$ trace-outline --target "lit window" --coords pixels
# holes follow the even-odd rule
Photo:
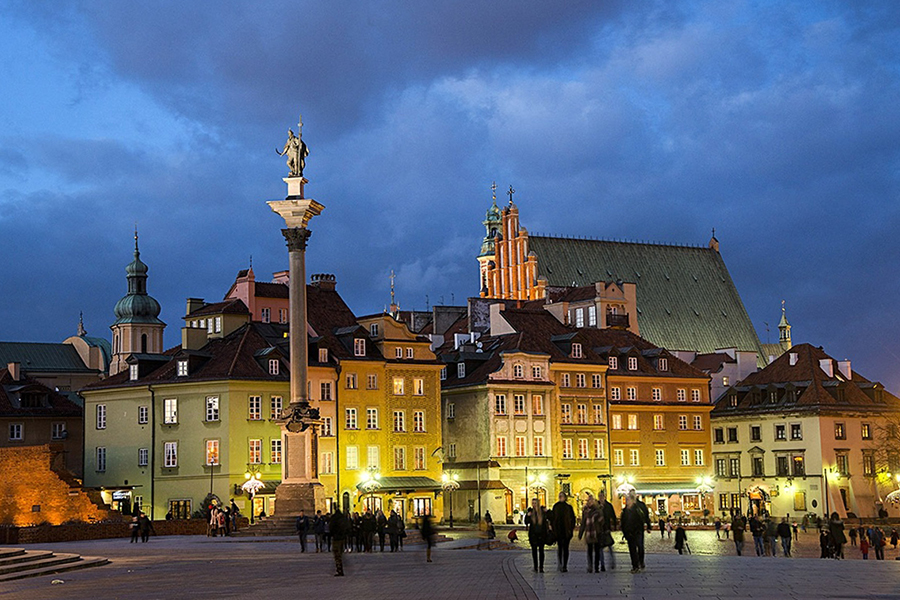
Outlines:
[[[534,455],[539,457],[544,455],[544,449],[543,451],[544,443],[543,436],[534,436]]]
[[[538,416],[543,416],[544,414],[543,395],[532,395],[532,409],[533,415]]]
[[[356,470],[359,468],[358,453],[358,446],[347,446],[346,451],[346,470]]]
[[[628,414],[628,430],[638,430],[638,414]]]
[[[164,399],[164,424],[177,424],[177,399],[174,398]]]
[[[164,467],[169,468],[176,468],[178,465],[178,459],[177,442],[171,441],[173,442],[165,442],[164,447]]]
[[[414,450],[414,470],[426,470],[426,464],[425,447],[416,447]]]
[[[792,423],[790,426],[791,436],[791,440],[802,440],[802,429],[800,423]]]
[[[334,467],[333,452],[323,452],[320,456],[320,472],[323,474],[334,474]]]
[[[219,440],[206,440],[206,460],[205,464],[208,466],[219,465]]]
[[[380,467],[380,447],[376,445],[370,445],[367,449],[367,468],[372,469],[378,470]]]
[[[582,308],[575,309],[575,326],[579,328],[584,327],[584,312]]]
[[[588,325],[592,327],[596,326],[597,322],[597,317],[596,306],[588,306]]]
[[[419,433],[425,432],[425,411],[414,411],[414,432]]]
[[[406,447],[394,447],[394,469],[402,471],[406,469]]]
[[[358,416],[356,408],[345,408],[345,429],[352,430],[358,429],[358,422],[357,418]]]
[[[622,414],[613,414],[611,418],[611,423],[612,429],[617,430],[622,430]]]
[[[219,396],[208,396],[206,399],[206,421],[211,422],[219,420]]]
[[[835,436],[835,440],[842,440],[846,439],[846,432],[844,423],[836,422],[834,426]]]
[[[367,429],[379,429],[378,418],[378,408],[366,408],[367,418]]]
[[[872,431],[870,423],[861,423],[861,438],[864,440],[872,440]]]
[[[704,466],[704,453],[702,449],[694,449],[694,466]]]
[[[333,422],[332,417],[324,417],[323,422],[321,426],[321,436],[326,437],[333,436]]]
[[[563,439],[563,444],[562,459],[573,459],[573,444],[571,439]]]
[[[525,396],[517,393],[514,397],[514,414],[519,415],[526,415],[525,404]]]
[[[183,377],[188,375],[188,360],[177,360],[177,376]]]
[[[249,463],[254,464],[261,464],[262,460],[262,441],[258,439],[250,439],[249,442]]]
[[[279,367],[279,359],[271,359],[268,361],[269,371],[269,375],[279,375],[280,368]]]
[[[639,451],[636,449],[630,449],[630,466],[639,466],[640,464],[639,455]]]
[[[424,379],[420,378],[416,378],[412,381],[414,381],[414,389],[413,394],[417,396],[422,396],[425,394],[424,387]]]
[[[605,459],[605,451],[604,447],[603,440],[599,438],[594,438],[594,460],[600,460]]]
[[[589,451],[589,445],[587,439],[579,439],[579,443],[578,445],[579,449],[578,454],[578,458],[583,460],[590,458]]]
[[[261,401],[261,396],[249,396],[248,401],[248,420],[262,420]]]
[[[657,449],[655,452],[655,456],[656,466],[665,466],[665,451],[661,449]]]
[[[587,406],[584,404],[578,404],[576,408],[576,418],[578,424],[587,424]]]
[[[495,394],[495,415],[505,415],[507,410],[506,403],[506,396],[503,394]]]
[[[561,423],[566,424],[571,424],[571,404],[565,403],[561,405]]]
[[[516,436],[516,456],[527,456],[527,438],[524,436]]]
[[[95,451],[96,459],[96,472],[106,472],[106,447],[96,447]],[[168,448],[168,442],[167,444],[167,450]],[[168,464],[165,466],[169,466]],[[177,458],[176,463],[177,465]]]
[[[215,327],[214,331],[217,333],[221,333],[222,322],[222,318],[221,316],[217,316],[216,318],[215,316]]]
[[[96,429],[100,430],[106,428],[107,419],[106,418],[107,414],[106,409],[107,408],[105,404],[97,404],[96,407]]]
[[[280,418],[283,407],[283,398],[280,396],[272,396],[270,399],[270,420],[276,420]]]
[[[507,449],[506,445],[507,439],[503,436],[498,436],[496,440],[496,451],[498,457],[503,457],[507,456]]]
[[[620,449],[614,449],[614,466],[624,466],[624,450]]]
[[[664,430],[664,418],[662,414],[654,414],[654,430]]]
[[[405,432],[405,412],[401,410],[393,411],[393,432]]]
[[[361,338],[355,338],[354,341],[354,356],[361,357],[366,356],[366,343],[365,339]]]

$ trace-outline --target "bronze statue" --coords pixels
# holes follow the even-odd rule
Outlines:
[[[277,154],[288,157],[286,163],[289,168],[289,177],[302,177],[305,166],[305,159],[309,153],[307,145],[302,141],[302,117],[298,125],[298,130],[299,136],[295,135],[291,128],[288,132],[289,135],[282,151],[275,149]]]

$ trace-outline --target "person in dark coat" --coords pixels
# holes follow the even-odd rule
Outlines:
[[[605,565],[602,565],[602,553],[600,544],[602,533],[602,511],[593,497],[588,495],[584,505],[581,522],[578,535],[578,540],[584,539],[587,551],[587,573],[599,572],[605,570]]]
[[[533,561],[533,568],[535,572],[543,572],[545,553],[545,546],[547,542],[549,534],[549,522],[547,512],[540,506],[538,498],[534,498],[525,519],[525,523],[528,533],[528,539],[531,550]]]
[[[569,556],[569,545],[574,533],[576,520],[574,510],[567,502],[567,494],[564,492],[560,492],[558,502],[554,504],[550,517],[550,524],[556,538],[558,562],[558,569],[562,572],[567,572],[567,564]]]
[[[399,537],[401,524],[401,520],[396,511],[392,510],[387,521],[386,530],[389,540],[391,553],[399,550]]]
[[[381,509],[378,509],[376,513],[376,529],[379,542],[380,552],[384,552],[387,523],[387,519]]]
[[[649,518],[649,512],[644,504],[638,500],[635,491],[631,490],[626,495],[626,505],[621,514],[621,528],[628,544],[633,574],[644,568],[643,556],[644,536],[644,528],[650,530],[651,526]]]
[[[296,521],[296,528],[299,538],[302,553],[305,553],[307,549],[307,538],[311,527],[309,519],[301,509]]]
[[[744,544],[744,534],[746,527],[744,519],[740,514],[736,514],[733,519],[730,526],[732,533],[732,538],[735,545],[737,555],[741,557]]]
[[[377,529],[377,521],[371,510],[367,508],[361,519],[361,533],[363,538],[365,551],[368,553],[373,551],[374,542],[376,529]]]
[[[687,542],[686,531],[683,526],[679,523],[676,529],[675,534],[675,543],[674,547],[677,549],[679,554],[683,554],[684,550],[687,550],[688,554],[691,554],[690,548]]]
[[[340,509],[335,509],[334,513],[331,517],[329,523],[329,530],[333,540],[332,549],[335,565],[335,576],[344,576],[343,565],[343,553],[345,542],[349,535],[351,526],[349,520]]]
[[[132,516],[130,525],[131,539],[131,543],[137,543],[140,533],[140,521],[139,516]]]
[[[426,544],[426,562],[432,562],[432,548],[435,544],[435,537],[436,533],[430,514],[427,513],[422,516],[420,527],[420,532],[423,540]]]
[[[614,507],[606,498],[606,491],[600,490],[598,497],[598,503],[601,509],[603,515],[600,548],[601,554],[608,549],[609,553],[609,561],[610,569],[615,569],[616,563],[614,549],[614,540],[611,532],[618,530],[618,521]],[[605,566],[603,557],[601,555],[601,566]]]
[[[139,518],[139,522],[141,534],[141,542],[148,542],[149,538],[151,532],[155,533],[152,523],[148,516],[143,512],[141,512]]]
[[[325,544],[324,540],[327,522],[325,517],[323,517],[321,511],[318,509],[312,525],[317,553],[321,552],[325,550]]]
[[[843,558],[842,546],[846,543],[846,538],[844,532],[844,525],[837,512],[833,512],[828,523],[828,529],[832,544],[834,549],[834,553],[833,557],[837,559]]]
[[[783,553],[785,557],[791,557],[792,528],[788,522],[786,517],[784,517],[777,527],[777,534],[781,541]],[[772,543],[774,543],[773,539]]]

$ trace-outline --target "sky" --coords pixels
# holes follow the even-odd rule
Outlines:
[[[275,154],[302,113],[304,141],[309,145],[306,194],[326,206],[310,225],[307,273],[335,273],[339,291],[356,314],[379,312],[389,303],[390,271],[396,272],[396,295],[403,309],[464,302],[479,289],[477,261],[494,180],[500,196],[512,184],[522,224],[532,233],[706,245],[714,227],[726,263],[762,341],[777,341],[781,302],[785,301],[795,343],[811,342],[900,393],[899,245],[900,79],[900,4],[893,2],[670,2],[513,0],[421,2],[258,2],[104,1],[53,3],[0,0],[0,340],[60,341],[75,332],[81,310],[88,333],[109,338],[115,302],[127,291],[124,268],[131,260],[136,222],[150,293],[162,304],[167,346],[179,344],[186,297],[220,301],[239,271],[251,263],[260,281],[288,266],[281,221],[264,202],[285,197],[285,160]]]

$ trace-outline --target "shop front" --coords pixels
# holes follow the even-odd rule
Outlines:
[[[357,496],[353,511],[363,512],[368,509],[374,512],[380,510],[387,514],[393,511],[400,515],[408,524],[412,520],[427,515],[431,515],[438,519],[442,518],[443,506],[438,501],[441,490],[440,483],[428,477],[397,477],[381,477],[362,482],[357,485]]]
[[[683,482],[644,483],[634,483],[637,493],[650,510],[652,519],[669,518],[690,523],[701,523],[712,510],[710,503],[712,495],[694,485]]]

